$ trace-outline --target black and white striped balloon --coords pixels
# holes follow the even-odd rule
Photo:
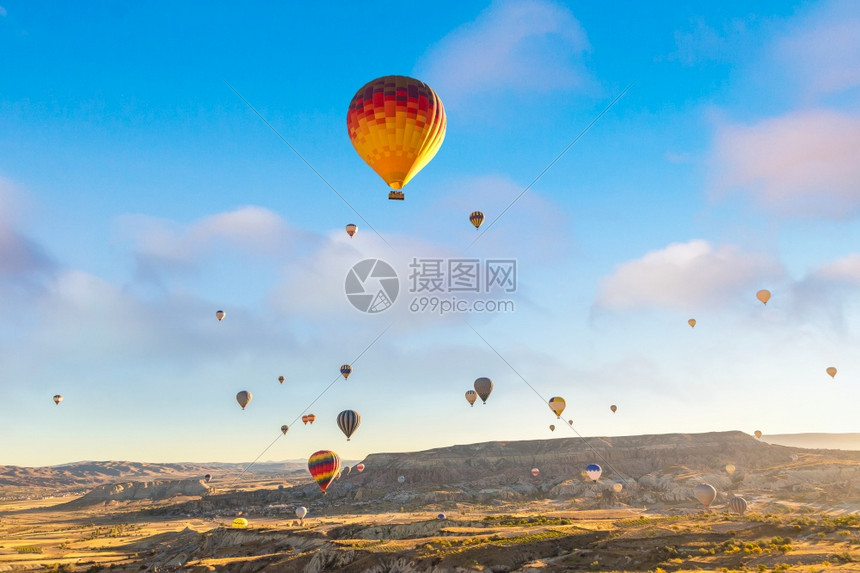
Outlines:
[[[337,423],[342,432],[346,435],[348,441],[360,424],[360,416],[355,410],[345,410],[340,413],[337,418]]]

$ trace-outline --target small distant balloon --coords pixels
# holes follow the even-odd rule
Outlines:
[[[248,391],[241,391],[235,396],[237,400],[243,411],[252,398],[252,394]]]
[[[573,420],[571,419],[572,420],[568,420],[568,424],[572,426],[573,424]]]
[[[610,408],[610,409],[614,414],[617,410],[617,406],[615,405],[611,405]]]
[[[616,483],[612,485],[612,489],[615,493],[619,493],[622,491],[623,487],[621,483]]]
[[[474,388],[477,393],[482,400],[483,404],[486,404],[486,401],[492,391],[494,386],[493,382],[490,378],[484,377],[480,377],[475,380],[474,384]]]
[[[692,318],[691,317],[688,321],[688,323],[691,328],[695,326],[697,322],[696,319]]]
[[[300,519],[302,519],[306,516],[308,512],[307,508],[303,506],[298,506],[300,507],[296,507],[295,512],[296,516]]]
[[[437,515],[437,519],[442,520],[448,519],[447,518],[446,514],[442,513],[440,513]]]
[[[602,473],[602,469],[599,465],[595,464],[590,464],[586,466],[585,471],[588,478],[595,482],[599,479]]]
[[[764,289],[757,291],[756,295],[757,299],[765,305],[767,304],[771,297],[771,291]]]
[[[348,237],[352,237],[356,234],[357,230],[357,225],[353,224],[347,224],[345,227],[346,233],[350,236]]]
[[[550,409],[556,414],[558,419],[559,419],[565,408],[566,404],[564,398],[556,396],[551,398],[548,403]]]
[[[363,472],[365,468],[365,464],[361,463],[359,463],[356,467],[356,468],[359,473]]]
[[[791,460],[795,462],[798,461],[799,457],[798,454],[791,454]]]
[[[314,414],[309,414],[307,417],[308,422],[312,425],[316,418],[316,417]]]
[[[738,514],[744,514],[747,509],[747,503],[745,499],[741,497],[733,497],[728,501],[728,506],[731,511]]]
[[[536,477],[539,475],[540,471],[538,468],[535,468],[531,469],[531,475],[535,477]]]
[[[478,393],[473,390],[468,390],[465,394],[466,399],[472,408],[478,397]]]
[[[832,377],[830,378],[834,378],[837,372],[837,370],[836,368],[831,366],[826,369],[827,374],[828,374]]]
[[[53,400],[57,406],[58,405],[63,401],[64,397],[61,395],[58,394],[53,396]]]
[[[307,415],[303,415],[302,418],[301,418],[304,425],[307,425],[308,421],[308,417]]]
[[[288,431],[289,428],[288,425],[282,425],[281,428],[282,434],[284,434],[285,435]]]
[[[760,430],[756,430],[754,433],[755,437],[758,439],[760,439],[762,436],[763,435],[761,431]]]
[[[705,483],[697,484],[693,489],[693,493],[697,500],[708,508],[711,503],[716,499],[717,493],[716,489],[712,485]]]
[[[284,383],[285,379],[285,377],[283,376],[279,376],[278,379],[279,383],[282,384]]]
[[[209,483],[211,479],[211,474],[206,474],[205,473],[204,478],[205,483]]]
[[[346,436],[348,441],[350,441],[351,436],[359,426],[361,421],[360,415],[355,410],[343,410],[337,417],[337,425]]]
[[[555,425],[549,425],[549,429],[552,431],[556,430],[555,429]]]
[[[344,379],[346,380],[352,372],[352,368],[350,364],[345,364],[340,367],[340,372]]]
[[[726,472],[731,475],[735,472],[735,466],[731,464],[729,464],[725,466],[725,468]]]
[[[484,214],[480,211],[475,211],[470,214],[469,220],[477,230],[481,225],[484,219]]]
[[[399,484],[403,484],[406,480],[405,476],[402,476],[402,475],[398,477],[397,480]]]
[[[215,314],[216,317],[219,322],[223,320],[226,315],[225,311],[221,310],[217,310]]]
[[[246,528],[248,525],[248,520],[244,518],[236,518],[232,523],[232,527],[235,528]]]

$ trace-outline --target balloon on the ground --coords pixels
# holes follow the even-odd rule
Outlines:
[[[358,90],[350,103],[347,115],[347,127],[350,140],[359,156],[394,190],[400,190],[436,155],[444,140],[447,122],[444,106],[438,96],[427,84],[410,77],[392,75],[378,78],[371,81]]]
[[[247,391],[241,391],[237,393],[236,398],[237,400],[243,411],[252,398],[252,394]]]
[[[705,483],[697,484],[693,489],[693,493],[696,499],[707,508],[716,499],[717,493],[716,489],[712,485]]]
[[[602,473],[602,467],[596,464],[590,464],[586,466],[585,471],[588,478],[595,482],[599,479]]]
[[[473,390],[469,390],[465,393],[465,397],[468,402],[469,402],[470,406],[473,406],[478,397],[478,393]]]
[[[403,484],[406,480],[405,476],[402,476],[402,475],[397,478],[398,483]]]
[[[556,396],[551,398],[548,403],[551,410],[556,414],[558,419],[560,419],[561,413],[565,410],[566,404],[564,398]]]
[[[484,214],[480,211],[475,211],[470,214],[469,220],[477,230],[480,227],[484,219]]]
[[[726,472],[731,475],[734,473],[736,468],[735,467],[733,464],[727,464],[725,467]]]
[[[538,468],[534,468],[532,469],[531,470],[531,476],[532,474],[535,478],[536,477],[539,475],[540,471]]]
[[[352,372],[352,368],[350,364],[345,364],[340,367],[340,372],[344,379],[346,380]]]
[[[474,384],[474,388],[484,404],[486,404],[486,401],[493,389],[493,382],[490,378],[484,377],[480,377],[475,380]]]
[[[622,491],[623,487],[621,483],[616,483],[612,485],[612,489],[615,493],[619,493]]]
[[[232,523],[232,527],[235,528],[246,528],[248,525],[248,520],[244,518],[236,518]]]
[[[734,497],[729,500],[728,505],[729,509],[733,512],[742,515],[747,509],[747,503],[745,499],[741,497]]]
[[[328,450],[320,450],[312,454],[309,459],[308,464],[309,472],[320,488],[324,494],[327,488],[339,472],[341,461],[339,457],[335,452]]]
[[[288,425],[282,425],[281,428],[282,433],[285,435],[288,431],[289,428]]]
[[[204,477],[204,481],[207,483],[209,483],[211,479],[211,474],[205,474]]]
[[[351,436],[359,426],[361,419],[359,413],[353,410],[343,410],[337,417],[337,425],[346,436],[348,441],[350,441]]]
[[[442,520],[447,519],[446,514],[442,513],[440,513],[437,515],[437,519]]]
[[[226,315],[225,311],[221,310],[217,310],[215,314],[216,318],[219,322],[223,320]]]
[[[53,400],[57,406],[58,405],[63,401],[64,397],[61,395],[58,394],[53,396]]]
[[[303,506],[298,506],[300,507],[296,507],[295,512],[296,516],[300,519],[302,519],[306,516],[308,512],[307,508]]]
[[[759,301],[766,305],[769,300],[770,300],[771,296],[771,291],[764,289],[757,291],[756,296]]]
[[[346,232],[350,238],[351,237],[352,237],[356,234],[357,230],[357,225],[353,224],[347,224],[345,227]]]

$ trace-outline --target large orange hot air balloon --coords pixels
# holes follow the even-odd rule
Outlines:
[[[322,450],[314,453],[310,456],[308,463],[309,471],[314,479],[318,484],[324,495],[326,489],[338,474],[340,469],[341,461],[339,457],[335,452],[328,450]]]
[[[368,83],[357,92],[350,103],[347,115],[347,128],[350,139],[359,156],[394,190],[402,189],[435,155],[441,146],[445,136],[447,121],[444,107],[439,97],[429,86],[418,80],[404,76],[384,76]]]

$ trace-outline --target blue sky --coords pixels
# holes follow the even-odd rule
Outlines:
[[[583,436],[760,429],[765,433],[856,432],[860,373],[857,290],[860,280],[860,38],[860,13],[852,2],[589,3],[537,1],[420,5],[401,3],[238,6],[221,2],[69,3],[0,1],[0,324],[0,464],[45,465],[88,459],[159,461],[246,461],[254,458],[385,328],[387,332],[360,357],[348,382],[339,381],[313,405],[314,427],[297,424],[264,455],[264,459],[300,458],[325,447],[353,460],[374,451],[402,451],[478,441],[570,437],[568,428],[547,429],[556,418],[516,372],[544,397],[565,396],[575,427]],[[431,84],[447,107],[448,131],[438,156],[406,188],[406,202],[387,201],[385,184],[356,155],[345,132],[345,111],[354,93],[369,80],[387,74],[411,75]],[[516,258],[518,281],[514,313],[439,315],[410,313],[406,276],[411,258]],[[398,269],[404,290],[393,308],[377,315],[361,314],[347,302],[342,283],[352,263],[382,257]],[[467,215],[480,208],[491,223],[613,99],[630,85],[624,96],[477,241]],[[379,232],[378,236],[235,95],[230,84]],[[469,407],[462,395],[480,375],[497,384],[488,404]],[[338,411],[358,410],[363,422],[349,443],[334,424]],[[255,397],[243,412],[233,396],[245,388]],[[766,308],[754,298],[760,287],[774,292]],[[342,229],[350,221],[360,225],[352,240]]]

